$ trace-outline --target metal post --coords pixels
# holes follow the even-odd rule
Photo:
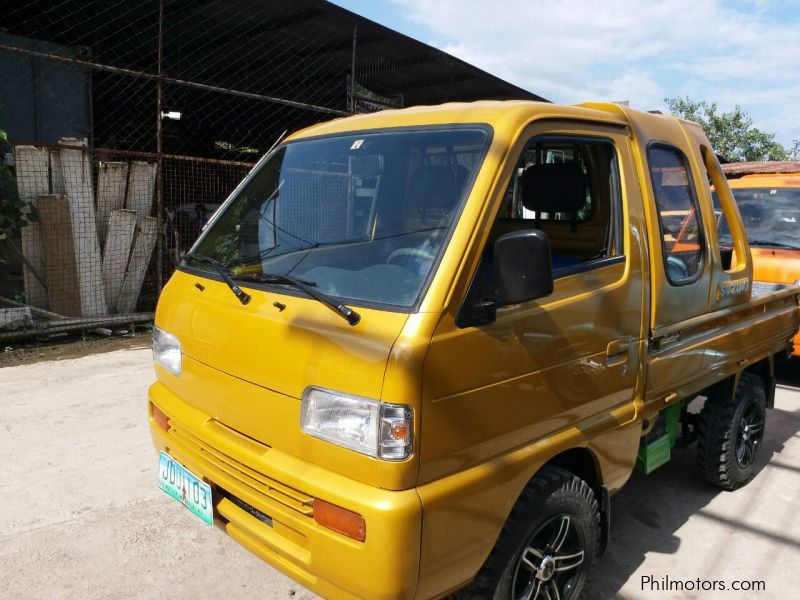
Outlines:
[[[357,36],[357,25],[353,25],[352,53],[351,62],[350,87],[350,103],[349,110],[351,114],[355,113],[355,72],[356,58]]]
[[[163,105],[163,82],[161,78],[163,74],[163,37],[164,15],[164,0],[159,0],[158,49],[158,58],[156,88],[157,97],[156,108],[156,152],[157,156],[156,189],[156,207],[159,230],[156,239],[156,284],[157,294],[160,295],[163,285],[163,254],[164,246],[162,221],[163,217],[163,123],[162,115]]]

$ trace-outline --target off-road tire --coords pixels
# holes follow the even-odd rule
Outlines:
[[[575,570],[574,581],[567,593],[560,596],[562,600],[578,600],[585,586],[587,577],[600,550],[601,533],[600,514],[597,499],[588,484],[568,471],[557,467],[544,467],[526,487],[511,512],[491,553],[471,584],[454,595],[456,600],[512,600],[511,589],[522,554],[535,533],[559,516],[567,515],[575,527],[574,538],[584,552],[583,561]],[[544,600],[547,596],[542,593],[537,600]]]
[[[721,384],[716,386],[709,395],[699,417],[697,455],[699,468],[707,481],[716,486],[728,491],[732,491],[746,485],[755,475],[755,458],[762,441],[766,415],[766,397],[762,379],[754,374],[746,373],[741,375],[735,394],[731,394],[730,384]],[[751,410],[760,415],[762,425],[759,438],[755,444],[751,461],[744,467],[737,459],[737,446],[742,418]]]

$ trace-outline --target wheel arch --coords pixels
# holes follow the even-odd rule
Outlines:
[[[593,450],[586,446],[577,446],[562,450],[538,465],[529,476],[509,505],[508,514],[504,515],[503,524],[490,546],[486,546],[486,551],[476,576],[471,585],[483,586],[481,579],[481,573],[498,571],[496,566],[489,566],[492,554],[509,530],[507,528],[515,523],[514,516],[515,510],[520,503],[530,502],[530,494],[535,492],[538,486],[547,485],[553,480],[554,468],[565,472],[582,480],[592,491],[596,495],[597,506],[600,510],[600,537],[596,556],[602,554],[607,543],[608,520],[604,514],[602,498],[608,499],[608,494],[597,496],[598,490],[603,489],[600,463]],[[469,590],[465,595],[456,594],[454,598],[461,600],[487,597],[483,595],[475,595]],[[577,489],[571,486],[571,490]]]
[[[554,466],[562,468],[583,480],[589,485],[596,497],[600,509],[601,525],[600,556],[604,553],[610,541],[611,515],[610,494],[604,482],[601,465],[595,452],[590,447],[574,447],[561,452],[545,463],[537,472],[548,466]]]
[[[759,377],[762,381],[766,397],[766,404],[767,408],[774,408],[775,392],[776,387],[775,370],[775,359],[774,354],[745,368],[743,373],[751,373]]]
[[[471,580],[489,556],[514,508],[545,466],[557,466],[584,480],[595,493],[601,512],[602,537],[601,552],[607,542],[610,519],[609,489],[613,492],[627,479],[635,461],[635,451],[630,459],[630,469],[625,466],[628,443],[619,444],[620,429],[615,429],[589,439],[578,435],[568,444],[529,445],[490,461],[491,465],[481,464],[452,476],[418,487],[423,507],[423,533],[421,585],[422,596],[438,596],[460,588]],[[452,534],[454,521],[461,514],[472,518],[472,527],[460,530],[457,536]],[[638,443],[641,431],[640,423],[625,435]]]
[[[577,476],[585,481],[591,486],[603,485],[603,479],[600,464],[594,452],[588,447],[581,446],[572,448],[562,451],[550,459],[539,468],[532,476],[531,480],[537,475],[542,468],[549,466],[554,466],[562,468]]]

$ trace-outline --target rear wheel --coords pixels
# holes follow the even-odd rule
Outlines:
[[[698,463],[705,477],[711,483],[725,490],[735,490],[749,482],[755,474],[755,462],[763,439],[766,416],[766,395],[761,377],[747,373],[741,376],[735,394],[731,395],[729,385],[720,385],[710,394],[700,415],[698,426]]]
[[[585,482],[567,471],[556,467],[545,467],[532,481],[523,493],[511,513],[491,554],[470,586],[456,594],[456,598],[468,599],[519,600],[576,600],[585,586],[587,576],[598,553],[600,537],[600,513],[595,495]]]

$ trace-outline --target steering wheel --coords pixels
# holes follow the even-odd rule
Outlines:
[[[668,256],[666,261],[667,269],[667,273],[670,280],[675,281],[679,281],[687,279],[691,276],[687,265],[682,259],[674,255]]]
[[[399,248],[391,252],[387,258],[387,263],[391,264],[401,258],[411,258],[419,262],[430,261],[432,262],[436,257],[428,251],[418,248],[406,247],[408,248]],[[399,266],[405,267],[408,265],[400,263]]]

